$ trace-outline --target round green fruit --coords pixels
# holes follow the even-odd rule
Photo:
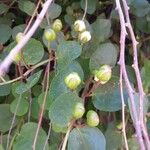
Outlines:
[[[85,107],[84,107],[83,103],[79,102],[77,103],[76,104],[74,108],[73,115],[73,116],[75,119],[79,119],[80,118],[84,115],[85,111]]]
[[[87,118],[87,124],[92,127],[94,127],[98,125],[99,123],[99,117],[97,113],[95,111],[91,110],[89,111],[88,111],[86,116]]]
[[[21,53],[18,53],[13,60],[14,62],[18,63],[21,59]]]
[[[82,43],[86,43],[90,41],[91,39],[91,35],[89,31],[85,31],[81,33],[80,32],[78,39],[79,37],[80,42]]]
[[[82,32],[86,30],[86,26],[83,20],[77,20],[76,22],[75,20],[74,26],[74,30],[77,32]]]
[[[67,76],[66,75],[65,82],[66,85],[69,89],[74,90],[80,85],[81,81],[81,79],[79,75],[77,74],[79,73],[73,72],[72,73]]]
[[[57,19],[56,19],[53,24],[52,27],[55,32],[57,32],[61,31],[62,28],[62,24],[61,20]]]
[[[44,36],[47,41],[52,41],[56,39],[56,34],[54,30],[50,28],[48,30],[47,28],[44,32]]]
[[[25,35],[21,32],[19,32],[16,36],[16,42],[19,43],[23,37]]]
[[[110,66],[108,65],[104,65],[100,67],[100,69],[95,71],[95,79],[94,77],[95,81],[100,81],[101,84],[103,84],[107,83],[110,79],[112,75],[112,71]]]

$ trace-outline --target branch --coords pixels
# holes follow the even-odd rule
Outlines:
[[[0,65],[0,76],[4,75],[7,71],[8,71],[9,67],[13,61],[15,57],[21,50],[26,44],[35,32],[36,30],[39,26],[42,21],[42,20],[44,17],[52,1],[53,0],[47,0],[43,5],[43,7],[41,11],[33,25],[28,32],[17,45],[13,48],[9,54]]]
[[[28,76],[32,71],[41,66],[44,65],[44,64],[49,62],[53,60],[55,58],[50,58],[52,59],[48,59],[41,62],[34,66],[23,74],[23,76],[18,77],[12,80],[2,82],[1,84],[0,82],[0,86],[3,85],[9,84],[17,81],[23,78],[24,77]]]
[[[125,81],[125,82],[128,92],[131,103],[131,109],[133,110],[131,110],[133,114],[133,124],[134,124],[137,136],[137,139],[140,145],[141,150],[145,150],[145,147],[144,142],[142,136],[142,132],[140,127],[140,123],[139,123],[137,111],[135,105],[136,107],[134,100],[134,90],[133,90],[129,80],[128,77],[125,64],[125,42],[127,33],[126,29],[126,25],[123,12],[121,8],[120,1],[121,0],[116,0],[116,10],[118,11],[119,15],[121,28],[120,43],[120,58],[118,64],[120,65],[120,69],[122,72],[123,77]]]
[[[134,59],[133,65],[132,65],[135,71],[135,72],[138,88],[140,100],[139,112],[139,117],[141,122],[141,126],[143,131],[143,135],[145,139],[147,144],[147,148],[150,148],[150,144],[149,137],[147,131],[147,129],[145,127],[145,123],[143,106],[145,94],[143,88],[142,82],[139,69],[138,64],[137,46],[138,42],[136,40],[132,26],[130,20],[129,15],[129,11],[128,13],[129,8],[126,2],[126,0],[122,0],[125,13],[126,21],[126,25],[129,30],[130,36],[131,36],[133,51],[133,58],[134,56],[133,61]]]

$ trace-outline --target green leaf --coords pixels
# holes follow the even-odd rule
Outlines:
[[[38,119],[39,114],[40,110],[40,105],[39,107],[38,99],[37,98],[33,98],[32,100],[31,109],[31,116],[36,119]]]
[[[137,17],[136,20],[136,27],[142,32],[149,34],[150,32],[150,19],[149,20],[148,17],[150,18],[150,15],[148,16],[146,17]]]
[[[62,11],[62,10],[61,6],[55,3],[52,3],[49,7],[48,11],[49,17],[50,19],[54,19],[60,16],[60,15]]]
[[[93,36],[98,39],[99,42],[102,42],[109,38],[111,35],[111,21],[108,19],[103,19],[99,18],[92,24],[93,30]]]
[[[19,25],[14,27],[12,31],[12,36],[15,41],[16,39],[16,35],[20,32],[22,32],[23,33],[25,29],[26,25],[25,24],[21,24]]]
[[[67,126],[70,121],[73,117],[73,112],[76,102],[82,101],[83,100],[76,95],[78,94],[73,93],[69,92],[71,93],[66,93],[61,95],[54,101],[50,107],[49,112],[49,117],[52,123],[58,124],[58,125],[63,127]]]
[[[139,150],[140,145],[139,144],[137,141],[136,137],[132,137],[128,139],[128,145],[130,150]]]
[[[147,14],[149,13],[150,9],[150,5],[147,0],[134,0],[131,4],[131,13],[138,17],[143,17]]]
[[[42,60],[42,59],[44,55],[44,50],[43,46],[40,41],[34,39],[30,39],[30,40],[23,49],[23,56],[27,65],[34,65]]]
[[[3,146],[4,145],[0,144],[0,150],[4,150]]]
[[[19,0],[18,5],[20,10],[31,16],[32,16],[33,13],[35,9],[35,4],[28,0]]]
[[[9,7],[5,4],[4,3],[0,3],[0,15],[6,13],[7,12]]]
[[[11,90],[11,86],[8,84],[4,85],[1,85],[0,88],[0,96],[5,96],[9,95]]]
[[[10,111],[10,105],[8,104],[1,104],[0,107],[0,130],[3,134],[4,133],[10,129],[11,124],[13,116],[13,115]],[[14,125],[13,123],[13,127],[15,127],[18,121],[16,118]]]
[[[41,69],[40,71],[39,71],[33,75],[31,76],[27,79],[27,83],[22,83],[24,82],[20,83],[21,84],[17,86],[19,87],[17,87],[15,92],[18,94],[22,94],[30,89],[38,82],[40,77],[42,73]]]
[[[67,14],[65,15],[64,16],[65,22],[70,26],[72,26],[73,23],[74,25],[75,19],[74,17]]]
[[[80,56],[81,52],[82,49],[80,44],[78,42],[74,41],[63,41],[65,42],[61,42],[58,47],[57,49],[57,53],[56,54],[58,59],[57,62],[58,67],[57,65],[58,70],[60,70],[65,66],[66,66],[72,62],[74,60]]]
[[[68,93],[70,91],[65,84],[64,80],[66,76],[72,72],[77,72],[79,75],[82,81],[84,76],[83,71],[80,65],[78,64],[80,63],[74,62],[73,63],[63,68],[63,70],[58,73],[53,79],[51,83],[49,93],[50,93],[49,95],[49,99],[47,100],[51,101],[48,103],[50,104],[60,95],[64,93]]]
[[[14,19],[16,19],[15,15],[12,13],[8,13],[4,15],[6,16],[5,17],[1,16],[3,17],[0,17],[0,24],[4,24],[10,26],[11,26],[13,22],[11,21]]]
[[[99,42],[96,38],[92,38],[89,42],[84,44],[83,47],[82,53],[81,57],[86,58],[90,58],[93,53],[97,50],[99,46]]]
[[[122,105],[121,100],[120,90],[119,83],[119,79],[112,78],[109,82],[104,85],[100,85],[97,89],[93,94],[93,103],[94,105],[98,110],[111,112],[120,110]],[[124,88],[124,99],[126,102],[128,95],[127,97],[127,92]]]
[[[138,116],[140,113],[140,109],[139,111],[140,105],[140,100],[139,93],[134,93],[134,105],[136,109],[135,109]],[[145,96],[143,100],[143,112],[144,116],[147,114],[149,106],[149,102],[147,96]],[[129,97],[128,100],[128,104],[131,117],[133,121],[135,121],[134,114],[133,116],[133,111],[131,110],[133,110],[131,106],[132,106],[131,103],[131,101]]]
[[[96,51],[93,54],[90,59],[90,64],[89,62],[90,70],[92,71],[100,68],[100,66],[106,64],[111,66],[115,66],[116,62],[117,62],[117,58],[118,54],[116,46],[111,43],[103,43],[105,44],[100,44]]]
[[[15,141],[13,146],[13,150],[24,150],[29,149],[27,150],[32,150],[32,147],[35,136],[36,130],[38,126],[36,123],[30,122],[25,124],[24,124],[21,129],[20,133],[17,137]],[[45,142],[47,136],[45,132],[42,128],[40,128],[37,140],[36,146],[36,150],[42,150],[44,146]],[[48,145],[46,145],[46,149],[44,150],[49,150]]]
[[[46,98],[45,107],[43,108],[48,110],[52,102],[49,98],[50,97],[49,94],[50,94],[49,92]],[[42,105],[44,100],[45,94],[45,92],[42,92],[38,97],[38,102],[41,107]]]
[[[150,86],[150,77],[149,79],[150,75],[150,60],[146,59],[144,61],[144,65],[142,69],[142,76],[143,86],[146,91],[148,91],[148,90]]]
[[[98,0],[87,0],[87,12],[88,14],[92,14],[96,11],[96,7],[98,3]],[[86,4],[85,5],[86,0],[81,0],[80,5],[81,3],[81,7],[85,12],[85,8]]]
[[[59,149],[60,144],[62,139],[61,138],[61,133],[57,133],[52,130],[50,136],[50,150],[55,150]]]
[[[4,44],[8,41],[11,36],[12,30],[7,24],[0,24],[0,44]]]
[[[18,97],[17,99],[13,100],[13,101],[10,105],[10,109],[12,113],[15,113],[15,111],[17,116],[22,116],[26,114],[28,110],[29,106],[29,104],[27,100],[22,98],[23,97]],[[16,107],[18,106],[17,113],[16,111]]]
[[[103,134],[98,128],[84,127],[82,128],[74,128],[70,133],[68,141],[68,146],[67,150],[105,150],[106,148],[106,143],[105,138]]]
[[[106,150],[116,150],[122,147],[123,143],[122,142],[122,138],[123,138],[121,133],[120,132],[122,131],[118,131],[113,127],[109,125],[106,132],[105,133],[106,141],[107,145],[106,146]]]

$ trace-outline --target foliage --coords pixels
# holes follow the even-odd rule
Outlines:
[[[57,0],[50,5],[47,13],[39,27],[31,38],[21,51],[19,61],[14,61],[6,75],[0,78],[0,122],[1,142],[0,149],[26,150],[27,148],[30,150],[35,145],[36,150],[48,149],[55,150],[64,146],[67,150],[110,150],[125,149],[125,143],[123,142],[122,123],[122,106],[120,90],[118,58],[120,53],[120,28],[119,17],[115,9],[115,0]],[[46,1],[39,0],[35,2],[34,0],[2,0],[0,3],[0,62],[2,62],[13,48],[17,45],[16,36],[19,32],[26,34],[31,27],[38,14],[42,8],[42,4]],[[139,43],[138,48],[139,67],[140,67],[144,90],[146,94],[144,98],[144,116],[147,121],[147,125],[149,130],[149,103],[150,81],[150,63],[149,59],[150,53],[150,3],[145,0],[127,0],[129,6],[132,25],[137,39]],[[123,94],[125,102],[126,128],[127,139],[130,149],[139,149],[138,143],[135,137],[135,132],[133,124],[134,119],[130,100],[128,96],[128,90],[123,83]],[[126,67],[129,78],[133,88],[137,92],[137,85],[134,72],[132,66],[133,59],[132,42],[130,36],[127,36],[126,45]],[[94,80],[95,71],[104,65],[109,65],[112,71],[111,79],[104,84]],[[98,117],[98,127],[89,126],[86,116],[89,110],[93,111]],[[81,81],[76,85],[70,78],[66,81],[74,87],[69,89],[66,83],[65,78],[74,72]],[[82,104],[83,113],[82,111],[79,117],[75,117],[74,110],[77,103]],[[75,29],[74,22],[82,19],[83,31]],[[134,99],[137,109],[139,106],[139,92],[134,93]],[[46,36],[50,36],[52,30],[54,34],[53,40]],[[60,20],[57,28],[55,27],[57,24],[56,19]],[[27,27],[30,22],[32,18],[31,24]],[[65,140],[67,142],[65,147]]]

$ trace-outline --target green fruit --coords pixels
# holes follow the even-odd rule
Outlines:
[[[98,125],[99,123],[99,117],[97,113],[95,111],[91,110],[89,111],[88,111],[86,116],[87,118],[87,124],[92,127],[94,127]]]
[[[14,62],[18,63],[21,59],[21,53],[18,53],[13,60]]]
[[[85,24],[83,20],[77,20],[76,22],[75,20],[74,26],[74,30],[77,32],[82,32],[86,30],[86,28]]]
[[[44,37],[45,37],[47,41],[52,41],[56,39],[56,34],[54,30],[49,28],[50,29],[46,29],[44,32]]]
[[[89,31],[85,31],[81,33],[80,32],[78,39],[79,37],[80,42],[82,43],[86,43],[90,41],[91,39],[91,35]]]
[[[107,83],[110,79],[112,75],[112,71],[110,66],[108,65],[102,65],[104,66],[100,67],[100,69],[95,71],[95,81],[100,81],[101,84],[103,84]]]
[[[74,108],[73,115],[73,116],[75,119],[79,119],[80,118],[84,115],[85,111],[85,107],[84,107],[83,103],[79,102],[77,103],[76,104]]]
[[[62,24],[61,20],[57,19],[56,19],[53,24],[52,27],[55,32],[57,32],[61,31],[62,28]]]
[[[66,86],[72,90],[74,90],[79,86],[81,82],[81,79],[78,74],[79,73],[73,72],[72,73],[67,76],[66,75],[65,82]]]
[[[16,36],[16,42],[19,43],[23,37],[25,35],[23,33],[19,32]]]

